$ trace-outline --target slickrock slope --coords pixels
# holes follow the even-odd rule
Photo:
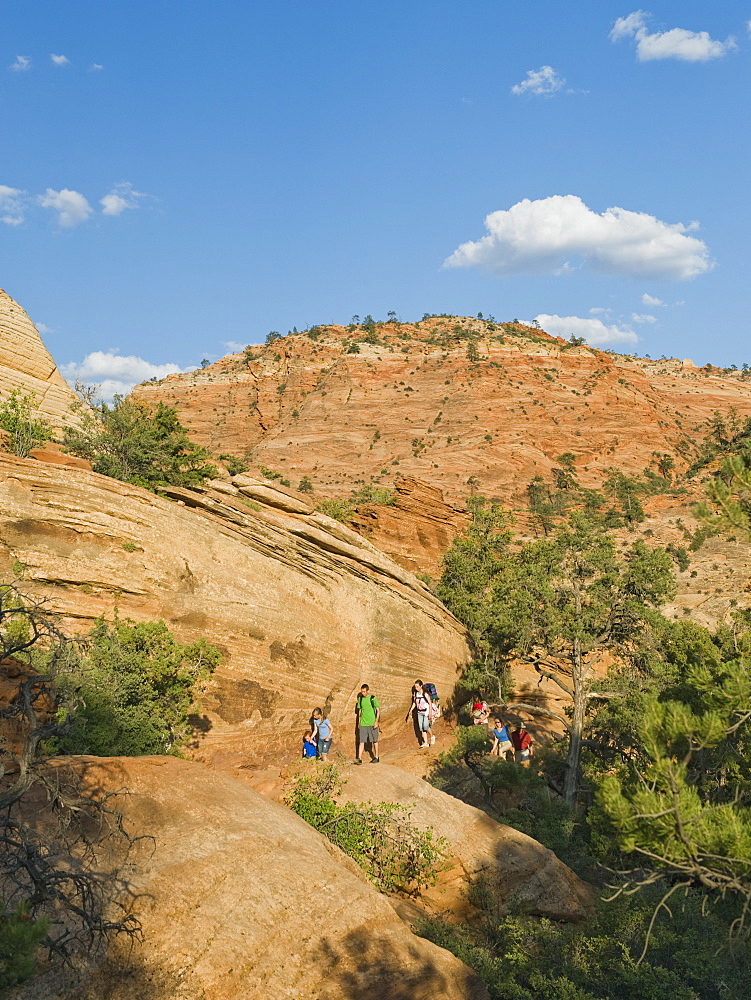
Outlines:
[[[441,557],[453,540],[469,522],[469,514],[463,506],[446,502],[439,488],[413,478],[401,477],[395,481],[395,498],[393,504],[364,504],[358,507],[351,523],[354,528],[401,565],[413,571],[425,571],[434,576],[440,575]]]
[[[395,475],[413,476],[441,489],[449,501],[466,498],[470,478],[482,493],[515,502],[535,475],[547,475],[561,453],[573,452],[582,484],[598,485],[604,469],[616,464],[626,472],[642,472],[657,452],[671,455],[681,470],[697,427],[714,413],[735,407],[741,416],[751,415],[751,382],[738,373],[709,368],[696,369],[690,361],[643,359],[570,344],[527,326],[439,316],[416,324],[378,324],[373,335],[362,328],[322,327],[223,359],[206,369],[139,386],[134,392],[139,399],[173,405],[197,442],[281,472],[295,486],[306,475],[321,495],[344,495],[364,482],[389,484]]]
[[[344,747],[359,685],[366,680],[382,701],[385,729],[402,721],[415,675],[430,677],[447,697],[468,655],[463,629],[426,587],[355,532],[312,510],[300,496],[237,476],[237,486],[219,484],[223,492],[173,491],[180,504],[85,470],[62,468],[0,454],[0,575],[9,576],[15,560],[25,566],[25,580],[38,592],[47,593],[73,626],[84,631],[98,615],[112,616],[116,606],[123,617],[165,620],[183,642],[204,636],[222,651],[223,661],[202,701],[199,754],[204,758],[243,763],[285,747],[299,752],[301,732],[314,706],[329,706],[334,722],[348,722],[338,733]]]
[[[118,798],[129,832],[154,837],[142,843],[129,878],[134,908],[143,925],[144,941],[112,947],[107,960],[90,971],[81,984],[65,986],[61,975],[47,973],[20,990],[19,1000],[252,1000],[487,1000],[488,994],[476,975],[448,952],[414,935],[352,862],[289,810],[230,778],[188,762],[158,757],[88,760],[87,780],[99,790],[128,790],[129,794]]]
[[[36,328],[27,314],[6,292],[0,289],[0,401],[5,400],[14,388],[20,388],[24,393],[32,391],[36,394],[36,403],[40,415],[55,427],[73,424],[78,420],[70,411],[71,404],[77,402],[77,397],[60,374],[55,363],[44,345]]]
[[[452,909],[455,919],[464,919],[473,913],[466,894],[467,885],[479,877],[484,879],[497,902],[508,909],[568,921],[584,919],[593,902],[590,888],[550,851],[525,834],[496,822],[484,812],[441,791],[415,775],[392,765],[383,764],[373,768],[349,767],[346,772],[347,782],[340,797],[342,801],[358,802],[379,801],[397,802],[410,808],[413,822],[420,828],[431,828],[448,842],[447,857],[448,864],[435,887],[426,890],[424,899],[440,913]]]

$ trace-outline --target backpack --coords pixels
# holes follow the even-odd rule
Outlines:
[[[428,697],[430,698],[431,702],[439,702],[439,696],[436,687],[433,683],[427,682],[423,686],[423,690]]]
[[[357,697],[356,711],[361,714],[362,710],[362,705],[364,698],[370,698],[371,708],[375,713],[375,709],[374,700],[375,696],[371,694],[364,696],[362,694],[358,694]]]

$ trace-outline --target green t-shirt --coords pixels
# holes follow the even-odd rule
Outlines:
[[[376,725],[376,708],[380,708],[380,703],[376,697],[372,695],[365,695],[367,696],[358,695],[357,700],[357,707],[359,711],[359,725],[373,727]]]

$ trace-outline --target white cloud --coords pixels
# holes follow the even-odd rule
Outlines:
[[[111,192],[99,200],[102,207],[102,214],[109,216],[117,216],[127,209],[134,209],[138,207],[138,200],[146,196],[142,192],[135,191],[131,183],[123,182],[114,186]]]
[[[554,94],[563,88],[566,82],[550,65],[543,65],[540,69],[527,71],[526,78],[522,82],[511,87],[511,93],[518,95],[529,94],[547,96]]]
[[[155,365],[137,356],[122,356],[112,352],[95,351],[90,353],[79,363],[71,362],[60,367],[62,374],[72,384],[77,379],[87,383],[99,384],[99,395],[106,400],[111,400],[115,394],[126,395],[136,384],[154,378],[163,379],[166,375],[183,371],[179,366],[172,364]]]
[[[94,72],[103,70],[103,65],[94,63],[90,66],[90,71]]]
[[[0,185],[0,221],[8,225],[17,226],[24,222],[25,197],[25,192],[5,185]]]
[[[231,353],[239,353],[243,351],[246,345],[233,341],[227,341],[223,342],[223,346],[230,350]]]
[[[657,322],[656,317],[650,314],[644,314],[632,313],[631,318],[632,322],[640,324],[652,324]]]
[[[735,40],[731,35],[723,42],[712,39],[707,31],[695,32],[681,28],[675,28],[662,32],[649,33],[646,25],[647,19],[652,16],[647,12],[638,10],[622,18],[617,19],[609,35],[610,40],[614,42],[630,37],[635,38],[637,57],[640,61],[671,59],[693,62],[703,62],[722,57],[737,47]]]
[[[9,69],[16,72],[28,71],[31,67],[31,58],[23,55],[17,55],[16,61],[9,66]]]
[[[43,337],[47,335],[55,332],[55,329],[41,322],[34,323],[39,334]]]
[[[72,228],[87,220],[93,211],[86,198],[78,192],[67,189],[55,190],[47,188],[46,193],[39,196],[39,203],[42,207],[50,209],[58,213],[57,221],[61,227]]]
[[[613,311],[609,308],[603,307],[593,307],[589,309],[590,315],[608,315]]]
[[[666,223],[651,215],[613,207],[600,214],[589,209],[579,197],[572,195],[558,195],[534,201],[524,199],[508,209],[491,213],[484,220],[489,235],[460,245],[444,263],[445,267],[480,267],[500,275],[550,272],[567,273],[579,261],[600,272],[638,277],[688,279],[711,270],[713,266],[707,246],[696,237],[686,234],[698,224]]]
[[[71,65],[70,60],[64,55],[50,54],[50,59],[52,63],[56,66],[61,67]]]
[[[594,346],[617,343],[636,343],[639,339],[635,332],[627,327],[619,327],[615,325],[606,325],[600,319],[571,316],[563,317],[556,315],[540,314],[536,318],[542,329],[551,334],[568,339],[572,336],[584,338],[588,344]]]
[[[642,304],[643,304],[649,307],[663,307],[667,304],[660,299],[651,295],[648,293],[644,293],[641,298]]]

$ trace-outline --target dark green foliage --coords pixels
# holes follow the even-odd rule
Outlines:
[[[660,913],[654,925],[644,959],[640,962],[650,921],[662,894],[655,887],[636,898],[628,897],[598,905],[595,915],[582,925],[574,926],[521,916],[505,916],[483,883],[476,886],[471,899],[484,910],[484,920],[477,926],[459,926],[440,921],[427,921],[419,930],[423,936],[452,952],[481,975],[493,1000],[747,1000],[747,978],[751,971],[747,944],[728,944],[727,926],[720,913],[704,910],[700,893],[692,890],[671,901],[671,913]]]
[[[419,893],[422,887],[435,884],[445,843],[430,830],[419,830],[411,823],[409,810],[394,803],[339,804],[335,801],[342,785],[337,769],[330,765],[320,765],[314,775],[297,775],[285,799],[286,804],[309,824],[322,833],[355,861],[382,890]]]
[[[95,407],[95,412],[84,414],[82,428],[65,428],[64,444],[70,453],[90,460],[96,472],[155,491],[164,486],[188,487],[201,485],[216,474],[216,467],[208,463],[208,452],[190,441],[186,430],[180,423],[175,409],[160,402],[152,413],[144,403],[116,396],[113,404],[102,403]]]
[[[506,672],[506,659],[503,650],[499,650],[494,638],[495,630],[493,587],[506,562],[511,535],[509,517],[500,506],[474,495],[466,501],[473,517],[466,533],[456,538],[450,549],[444,554],[442,575],[436,590],[437,595],[466,627],[470,634],[476,655],[465,676],[466,685],[492,691],[494,696],[502,701]]]
[[[312,482],[308,476],[303,476],[298,486],[298,491],[304,493],[313,493],[313,486]]]
[[[232,476],[238,475],[247,472],[250,467],[240,459],[228,453],[223,453],[218,456],[220,461],[222,461],[226,468],[228,473]]]
[[[60,741],[59,750],[69,753],[88,753],[105,756],[177,753],[190,734],[189,715],[193,708],[199,686],[219,664],[219,653],[203,639],[189,646],[178,644],[163,622],[134,622],[116,618],[111,627],[101,618],[90,633],[79,662],[58,678],[58,684],[65,689],[76,690],[83,701],[69,735]]]
[[[37,946],[42,942],[47,932],[49,921],[43,918],[35,920],[31,919],[28,908],[22,904],[17,906],[15,910],[8,912],[6,907],[0,903],[0,993],[23,982],[32,976],[36,967],[34,957]]]
[[[36,395],[33,391],[23,395],[20,388],[14,388],[8,398],[0,404],[0,428],[8,433],[8,447],[10,452],[20,457],[26,457],[31,449],[40,445],[52,437],[52,429],[48,422],[34,415]]]

